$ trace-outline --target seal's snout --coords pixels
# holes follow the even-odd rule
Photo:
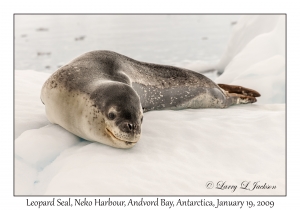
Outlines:
[[[134,134],[139,134],[140,132],[140,126],[136,124],[129,122],[123,122],[121,126],[120,125],[120,129],[124,132]]]

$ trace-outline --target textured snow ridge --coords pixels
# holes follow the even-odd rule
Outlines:
[[[238,23],[234,26],[233,31],[228,44],[227,48],[220,61],[217,67],[220,72],[222,73],[232,59],[245,48],[245,46],[255,38],[263,34],[269,33],[273,30],[278,26],[279,19],[283,19],[285,17],[282,15],[246,15],[241,17],[238,21]],[[284,32],[286,28],[282,28],[282,32]],[[261,49],[257,49],[257,51],[259,50]]]
[[[22,71],[18,69],[15,73],[15,138],[17,138],[20,134],[29,129],[39,128],[48,124],[49,123],[47,119],[45,114],[44,107],[40,99],[40,94],[41,88],[43,84],[51,74],[38,72],[31,70]]]
[[[261,93],[262,97],[258,98],[258,104],[285,103],[285,36],[285,15],[273,15],[267,16],[263,15],[261,16],[246,16],[241,18],[236,27],[229,43],[228,48],[219,64],[219,69],[225,69],[223,74],[215,80],[218,83],[233,84],[240,85],[254,89]]]

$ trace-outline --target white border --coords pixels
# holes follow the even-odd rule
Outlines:
[[[0,90],[1,100],[1,107],[0,111],[1,121],[1,130],[4,134],[1,139],[2,140],[0,161],[2,167],[1,171],[0,192],[1,197],[0,202],[1,209],[26,209],[26,197],[13,197],[13,159],[12,155],[13,147],[13,67],[13,14],[16,13],[287,13],[287,40],[288,46],[287,69],[288,92],[287,96],[288,118],[287,140],[288,150],[288,186],[287,197],[240,197],[236,198],[232,197],[221,197],[222,200],[275,200],[275,207],[271,209],[297,209],[292,207],[298,206],[299,196],[299,182],[297,177],[299,177],[299,141],[296,135],[299,128],[297,119],[299,115],[298,95],[295,91],[299,90],[299,85],[298,77],[300,69],[296,63],[299,59],[299,27],[299,18],[298,4],[294,1],[276,1],[264,0],[240,1],[236,0],[228,1],[219,0],[201,1],[193,0],[176,1],[172,0],[163,2],[160,0],[144,1],[107,0],[103,1],[98,0],[92,1],[65,1],[57,0],[45,1],[31,0],[23,1],[10,1],[2,2],[1,7],[1,19],[0,17],[1,31],[0,39],[1,47],[1,86]],[[206,197],[207,200],[216,200],[216,197]]]

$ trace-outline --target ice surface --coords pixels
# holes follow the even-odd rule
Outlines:
[[[232,27],[230,23],[238,19],[239,15],[226,15],[222,16],[216,15],[15,15],[15,40],[16,44],[15,53],[15,63],[16,69],[34,69],[37,71],[44,71],[51,72],[55,71],[57,67],[67,63],[84,52],[95,50],[108,50],[115,51],[140,61],[171,65],[180,65],[180,62],[184,59],[197,62],[198,60],[217,61],[225,49]],[[78,41],[79,36],[84,38]]]
[[[116,149],[96,143],[83,143],[64,152],[40,174],[39,183],[43,183],[49,171],[58,171],[48,184],[47,188],[38,193],[49,194],[57,194],[128,195],[184,195],[219,194],[231,194],[231,192],[218,190],[207,190],[204,185],[209,181],[225,181],[229,184],[239,184],[244,180],[265,182],[277,186],[277,190],[260,190],[256,192],[250,192],[238,190],[233,194],[284,194],[284,134],[283,129],[273,129],[276,128],[284,128],[284,105],[260,106],[251,106],[236,107],[225,110],[214,110],[156,111],[145,114],[145,121],[143,125],[143,135],[139,143],[133,148],[129,150]],[[261,129],[263,125],[267,129]]]
[[[268,18],[264,21],[258,16],[254,20],[245,16],[237,25],[237,33],[247,32],[249,27],[255,30],[257,24],[273,23],[266,28],[259,26],[260,32],[254,33],[246,39],[240,34],[232,35],[245,39],[233,56],[229,59],[224,72],[216,81],[220,83],[239,84],[259,91],[263,95],[256,104],[233,106],[227,109],[207,109],[172,111],[154,111],[145,113],[140,142],[131,149],[117,149],[98,143],[89,142],[79,138],[57,125],[50,125],[46,118],[43,105],[38,97],[43,83],[50,74],[33,71],[15,71],[15,138],[15,195],[22,195],[285,195],[285,189],[285,86],[284,79],[285,57],[281,50],[285,48],[281,43],[284,34],[282,30],[284,23],[284,18],[278,18],[273,22]],[[251,187],[255,181],[262,185],[276,186],[276,189],[243,190],[239,188],[243,181],[249,181]],[[215,188],[220,180],[227,185],[237,185],[237,189],[233,192],[229,190],[220,190]],[[207,189],[205,184],[211,180],[216,186],[212,189]],[[186,67],[195,65],[185,61]],[[247,22],[242,25],[243,20]]]

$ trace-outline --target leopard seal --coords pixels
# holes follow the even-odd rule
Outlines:
[[[256,101],[255,97],[260,96],[258,92],[243,87],[223,84],[218,85],[203,75],[193,71],[177,67],[141,62],[111,51],[90,51],[76,58],[53,73],[44,84],[41,91],[41,99],[44,104],[47,117],[51,123],[58,124],[72,133],[86,140],[98,142],[117,148],[131,148],[137,143],[141,135],[141,126],[143,119],[143,113],[152,110],[198,108],[225,108],[232,105],[243,103],[252,103]]]

